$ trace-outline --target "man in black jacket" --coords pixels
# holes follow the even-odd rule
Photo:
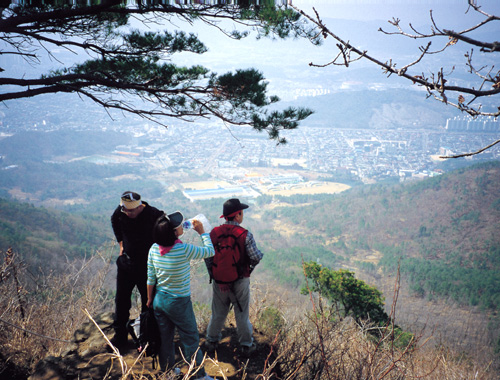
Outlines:
[[[130,317],[131,298],[134,287],[137,286],[141,297],[142,311],[146,311],[147,295],[147,262],[149,249],[153,243],[152,231],[157,219],[164,213],[142,201],[140,195],[134,192],[127,191],[122,194],[120,204],[115,210],[111,218],[111,223],[114,234],[120,246],[119,256],[117,260],[117,286],[115,300],[115,318],[114,323],[115,335],[111,342],[118,348],[123,348],[127,345],[128,335],[126,325]]]

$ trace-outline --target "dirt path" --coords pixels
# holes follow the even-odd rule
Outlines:
[[[239,349],[235,327],[229,327],[222,330],[223,337],[217,348],[214,352],[203,352],[207,355],[204,365],[207,374],[217,379],[239,380],[243,378],[245,373],[245,379],[252,380],[264,371],[267,363],[272,362],[271,359],[275,357],[267,338],[256,331],[254,335],[257,346],[256,351],[249,357],[242,355]],[[139,362],[134,363],[138,356],[133,344],[130,340],[128,347],[122,354],[129,367],[134,367],[133,373],[159,375],[159,370],[152,368],[152,358],[144,358]],[[181,374],[176,378],[179,380],[188,372],[188,364],[180,364]],[[200,342],[203,350],[205,340],[204,335],[200,335]],[[182,363],[183,359],[178,353],[176,359],[178,363]],[[179,352],[178,340],[176,342],[176,352]]]
[[[256,351],[249,357],[245,357],[239,352],[236,331],[236,327],[230,327],[223,330],[223,337],[215,352],[211,353],[207,353],[208,358],[205,363],[205,367],[207,374],[217,379],[223,379],[221,372],[230,380],[241,379],[246,372],[246,379],[252,380],[262,373],[267,365],[273,362],[275,355],[268,340],[264,335],[254,332],[254,336],[257,347]],[[204,337],[200,338],[204,343]],[[280,371],[275,368],[275,372]]]
[[[117,380],[122,379],[124,374],[128,373],[127,379],[159,379],[159,368],[153,368],[153,362],[151,357],[144,357],[140,358],[132,339],[129,339],[127,347],[120,352],[123,362],[114,353],[109,352],[109,348],[103,336],[92,323],[88,322],[75,332],[74,341],[62,356],[50,356],[39,362],[29,380],[56,380],[101,379]],[[216,351],[207,355],[205,362],[205,369],[208,374],[218,380],[225,379],[231,380],[242,379],[254,380],[257,376],[263,372],[267,362],[273,362],[270,358],[274,357],[268,339],[257,331],[253,331],[257,346],[257,350],[249,357],[245,357],[239,352],[235,326],[230,325],[222,331],[223,338]],[[113,321],[112,313],[106,313],[95,318],[100,328],[108,338],[112,338],[114,332],[111,326]],[[181,375],[177,376],[175,380],[181,380],[188,370],[187,364],[181,366]],[[175,359],[182,364],[182,358],[179,353]],[[202,347],[205,340],[202,334],[200,338]],[[174,379],[167,375],[166,379]]]

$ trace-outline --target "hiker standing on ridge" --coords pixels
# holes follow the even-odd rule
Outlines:
[[[111,223],[113,231],[120,248],[118,259],[116,260],[117,268],[114,327],[115,335],[111,342],[118,349],[127,347],[128,335],[126,325],[129,320],[131,304],[131,298],[134,287],[137,286],[141,297],[142,311],[146,311],[147,295],[146,281],[147,277],[147,262],[149,249],[153,243],[153,228],[158,218],[163,215],[163,212],[145,202],[141,201],[141,196],[135,192],[127,191],[121,195],[120,205],[115,210],[111,217]]]
[[[193,228],[201,237],[203,248],[192,244],[185,244],[178,239],[183,233],[183,216],[179,211],[159,218],[153,229],[153,237],[155,244],[149,249],[147,286],[148,294],[147,306],[153,308],[160,332],[161,340],[159,356],[160,369],[164,371],[175,366],[175,352],[174,335],[177,328],[184,356],[189,362],[194,355],[198,367],[203,364],[203,355],[199,346],[199,333],[191,299],[190,278],[190,272],[191,260],[196,259],[208,258],[214,255],[214,249],[209,234],[205,233],[203,225],[199,220],[193,220]],[[212,380],[214,379],[206,374],[204,368],[200,367],[196,373],[197,379]]]
[[[221,338],[221,332],[231,305],[233,305],[236,319],[238,338],[242,354],[248,356],[254,352],[256,348],[253,338],[253,328],[249,318],[250,290],[250,274],[262,258],[263,254],[257,247],[252,233],[240,226],[243,220],[243,210],[248,208],[248,205],[241,203],[239,199],[234,198],[226,201],[223,205],[223,216],[227,222],[213,229],[210,234],[216,252],[214,257],[205,260],[210,277],[213,281],[212,314],[207,330],[206,347],[208,351],[214,351]]]

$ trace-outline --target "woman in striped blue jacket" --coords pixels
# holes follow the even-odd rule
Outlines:
[[[196,220],[193,221],[193,229],[201,235],[203,247],[183,243],[178,239],[184,233],[182,225],[184,217],[179,211],[168,215],[165,214],[158,219],[153,230],[153,239],[155,243],[150,248],[148,260],[148,276],[147,283],[148,297],[147,306],[152,307],[160,329],[161,343],[159,362],[162,371],[175,366],[175,357],[174,334],[177,327],[185,359],[191,359],[195,354],[197,366],[202,363],[203,355],[199,346],[199,334],[191,300],[190,279],[190,261],[194,259],[201,259],[210,257],[214,255],[214,249],[209,234],[205,233],[202,223]],[[213,379],[205,373],[204,368],[200,367],[197,373],[199,379]]]

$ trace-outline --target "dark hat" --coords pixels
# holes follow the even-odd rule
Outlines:
[[[129,191],[125,191],[121,196],[121,200],[120,205],[125,207],[125,208],[130,210],[138,207],[142,204],[141,200],[141,196],[137,193]]]
[[[248,205],[241,203],[239,199],[234,198],[226,201],[223,205],[223,215],[220,216],[220,218],[234,216],[231,214],[235,214],[240,211],[249,207]]]
[[[183,223],[184,219],[184,217],[182,213],[178,211],[175,212],[167,215],[166,216],[169,221],[172,228],[174,229],[178,227]]]
[[[157,220],[153,228],[152,235],[153,241],[161,246],[166,247],[170,247],[174,245],[177,239],[177,235],[174,230],[183,222],[183,215],[179,212],[175,212],[170,214],[163,213]]]

